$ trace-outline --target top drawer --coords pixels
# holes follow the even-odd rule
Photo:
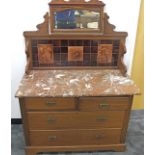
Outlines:
[[[93,111],[110,110],[127,110],[129,107],[129,98],[127,97],[82,97],[84,98],[80,98],[80,105],[79,107],[81,111]]]
[[[27,110],[75,110],[76,105],[75,104],[75,99],[73,98],[26,98],[25,101],[25,106]]]

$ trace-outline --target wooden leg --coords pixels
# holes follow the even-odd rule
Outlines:
[[[26,154],[27,155],[37,155],[37,152],[31,149],[27,149],[25,150]]]
[[[126,150],[126,146],[125,145],[121,145],[123,146],[115,147],[114,150],[116,152],[124,152]]]

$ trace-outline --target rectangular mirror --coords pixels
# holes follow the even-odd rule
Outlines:
[[[98,11],[87,10],[81,9],[65,9],[67,10],[63,10],[55,11],[54,14],[54,29],[67,29],[78,30],[76,29],[83,30],[99,30],[100,26],[100,12]]]

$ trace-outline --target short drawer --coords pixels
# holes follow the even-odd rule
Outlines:
[[[129,107],[129,98],[127,97],[84,97],[79,99],[79,104],[80,102],[79,109],[82,111],[94,111],[111,110],[127,110]]]
[[[75,107],[75,102],[74,98],[26,98],[25,101],[25,106],[27,110],[74,110],[76,106]]]
[[[115,128],[122,128],[124,119],[125,111],[106,111],[102,112],[58,112],[28,112],[28,117],[29,129],[32,130],[43,130],[62,129],[67,129],[74,128],[72,129],[87,128],[100,128],[104,127]]]
[[[86,130],[79,129],[81,130],[64,130],[46,131],[31,131],[30,134],[30,141],[31,145],[38,146],[53,146],[78,145],[89,145],[98,144],[96,145],[103,144],[115,144],[120,143],[120,138],[121,130],[119,129],[106,129],[100,130],[102,129],[96,130],[92,129]]]

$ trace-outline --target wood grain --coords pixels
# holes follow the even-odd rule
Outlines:
[[[79,101],[79,109],[82,111],[95,111],[112,110],[128,110],[128,105],[129,101],[128,97],[90,97],[92,98],[88,97],[81,97]]]
[[[26,109],[29,110],[75,110],[76,106],[75,99],[73,98],[26,98],[25,101],[26,104],[25,105]]]
[[[123,121],[125,113],[125,111],[114,111],[94,112],[78,112],[75,111],[71,112],[28,112],[28,119],[32,121],[29,122],[29,129],[32,130],[42,130],[61,129],[73,129],[88,128],[86,129],[93,128],[104,128],[102,127],[109,128],[122,128],[123,126]]]

